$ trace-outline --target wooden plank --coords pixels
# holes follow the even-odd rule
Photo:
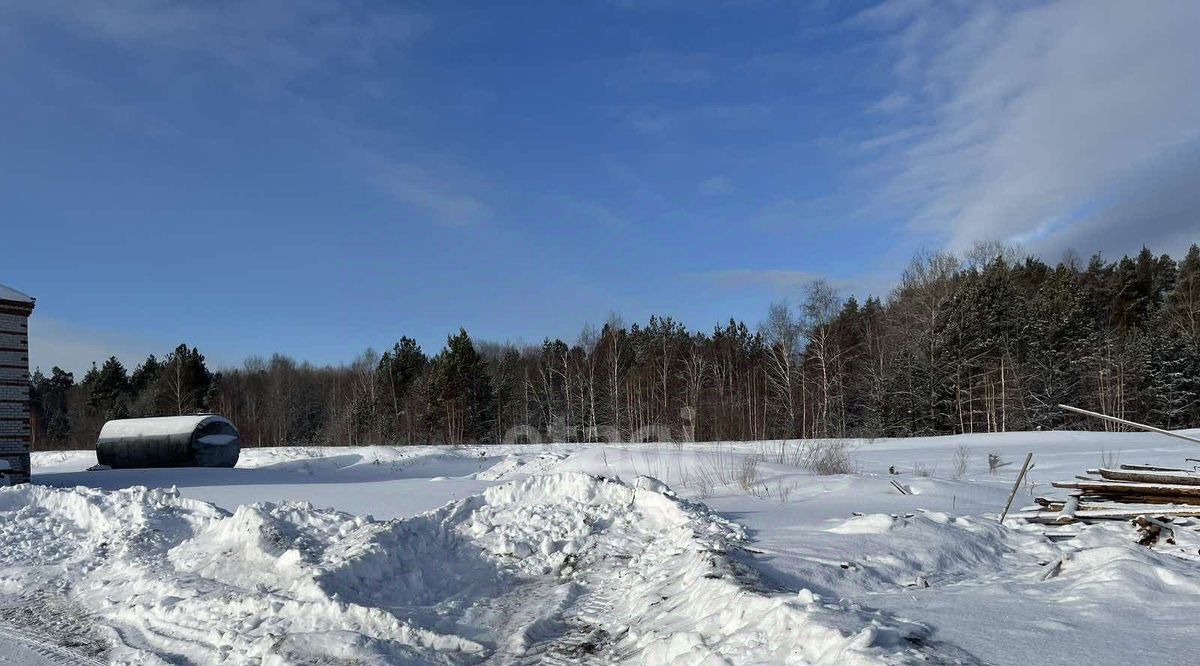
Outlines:
[[[1178,517],[1200,517],[1200,507],[1188,508],[1165,508],[1149,511],[1142,509],[1133,510],[1117,509],[1091,510],[1078,509],[1070,523],[1091,520],[1132,520],[1142,516],[1177,518]],[[1058,522],[1059,512],[1053,511],[1015,512],[1012,517],[1022,519],[1028,522],[1046,524],[1070,524]]]
[[[1005,507],[1000,518],[1002,524],[1007,515],[1013,501],[1023,479],[1028,470],[1033,455],[1030,451],[1025,459],[1021,471],[1017,477]]]
[[[1165,484],[1194,485],[1200,486],[1200,474],[1181,472],[1145,471],[1106,469],[1098,469],[1098,474],[1108,480]]]
[[[1173,509],[1180,509],[1185,510],[1196,509],[1200,510],[1200,505],[1185,503],[1164,501],[1158,502],[1124,502],[1105,500],[1089,500],[1086,496],[1082,496],[1075,511],[1086,510],[1118,510],[1141,511],[1149,513],[1160,510]],[[1051,501],[1044,505],[1022,509],[1022,511],[1042,511],[1061,512],[1065,505],[1066,501]]]
[[[1160,471],[1161,472],[1188,472],[1193,470],[1187,470],[1187,469],[1168,467],[1157,466],[1141,464],[1121,464],[1120,468],[1124,470]]]
[[[1162,505],[1186,505],[1195,506],[1200,505],[1200,498],[1163,495],[1155,496],[1150,495],[1087,493],[1082,498],[1085,502],[1096,503],[1137,504]]]
[[[1144,424],[1108,415],[1063,404],[1059,404],[1060,408],[1079,414],[1090,416],[1160,434],[1188,441],[1194,444],[1200,444],[1200,439],[1179,433],[1162,429]]]
[[[1103,482],[1078,481],[1076,482],[1053,482],[1051,486],[1058,488],[1079,490],[1108,495],[1138,495],[1200,498],[1200,486],[1176,484],[1163,484],[1107,481]]]

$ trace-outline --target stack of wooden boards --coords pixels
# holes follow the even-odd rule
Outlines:
[[[1075,481],[1052,483],[1053,487],[1071,491],[1066,498],[1058,499],[1040,497],[1035,500],[1038,506],[1011,515],[1031,522],[1047,524],[1066,524],[1104,520],[1167,519],[1182,517],[1200,517],[1200,471],[1145,465],[1121,465],[1119,469],[1089,469],[1086,476],[1077,476]]]

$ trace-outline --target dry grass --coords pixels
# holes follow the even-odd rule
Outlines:
[[[736,480],[739,488],[748,494],[754,496],[760,496],[766,493],[766,487],[762,482],[758,466],[759,462],[758,456],[752,455],[748,455],[742,458],[741,464],[738,470]]]
[[[814,474],[823,475],[850,474],[857,472],[857,464],[854,454],[854,449],[849,440],[837,439],[806,441],[800,459],[801,466]]]
[[[970,460],[970,449],[966,444],[956,447],[953,458],[952,478],[956,480],[962,480],[966,475]]]

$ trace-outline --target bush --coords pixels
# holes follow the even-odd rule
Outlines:
[[[848,440],[838,439],[830,440],[810,440],[805,442],[801,458],[802,466],[813,473],[820,475],[849,474],[858,471],[853,448]]]
[[[737,477],[737,481],[740,488],[749,494],[755,495],[761,490],[760,485],[761,485],[758,465],[759,460],[757,456],[752,455],[748,455],[743,458]]]

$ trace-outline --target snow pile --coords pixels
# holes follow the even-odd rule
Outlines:
[[[1014,533],[992,520],[933,511],[918,511],[906,514],[870,514],[853,517],[825,530],[829,535],[809,548],[808,563],[797,566],[812,582],[838,589],[847,589],[848,582],[857,590],[877,591],[929,583],[945,584],[978,579],[980,572],[993,572],[1005,569],[1008,565],[1036,567],[1037,562],[1057,557],[1057,549],[1038,533]]]
[[[876,663],[918,656],[918,651],[898,630],[869,617],[856,618],[858,629],[845,630],[847,609],[821,603],[817,596],[772,594],[740,559],[743,529],[700,506],[678,499],[658,481],[640,480],[636,487],[585,474],[567,473],[512,482],[410,519],[379,521],[298,503],[246,505],[231,514],[173,491],[136,488],[113,492],[28,486],[0,489],[0,546],[7,562],[0,572],[0,592],[37,611],[28,629],[42,629],[48,607],[81,619],[68,627],[93,627],[84,651],[124,663],[170,663],[181,659],[205,663],[419,662],[456,663],[511,659],[660,663]]]
[[[510,480],[520,476],[524,476],[548,473],[569,456],[568,453],[547,451],[533,456],[528,455],[514,454],[507,455],[498,463],[474,475],[475,479],[484,481],[501,480]]]

